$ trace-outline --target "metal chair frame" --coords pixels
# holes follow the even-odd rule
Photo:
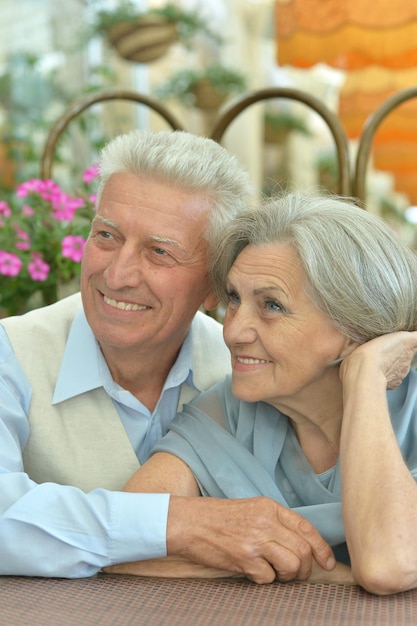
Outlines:
[[[215,121],[213,128],[209,136],[215,141],[220,142],[226,130],[238,115],[254,103],[276,98],[283,98],[298,101],[309,107],[319,114],[326,123],[332,135],[336,147],[339,171],[339,179],[338,190],[341,195],[349,195],[350,189],[350,170],[348,144],[343,128],[337,117],[330,109],[314,96],[297,89],[273,87],[252,92],[233,102],[223,110]],[[54,123],[47,137],[41,159],[40,173],[42,178],[46,179],[51,177],[54,156],[59,138],[72,120],[84,111],[95,104],[113,100],[127,100],[149,107],[161,116],[173,130],[184,130],[183,126],[167,108],[149,96],[133,91],[118,88],[101,90],[75,100]]]
[[[395,109],[404,102],[413,98],[417,97],[417,86],[413,86],[402,90],[389,97],[368,117],[365,123],[359,140],[354,169],[353,186],[353,196],[358,199],[361,204],[365,203],[366,197],[366,176],[370,153],[374,136],[383,120]]]
[[[272,87],[258,90],[245,95],[230,104],[223,110],[214,124],[210,137],[216,141],[220,142],[226,130],[236,117],[246,109],[257,102],[278,98],[288,99],[300,102],[314,110],[326,123],[331,133],[335,143],[339,170],[338,193],[345,196],[350,195],[351,187],[351,180],[348,141],[342,125],[338,118],[327,106],[314,96],[294,88]]]
[[[54,123],[48,135],[41,158],[41,164],[40,173],[42,179],[47,179],[51,177],[54,156],[57,144],[60,137],[72,120],[88,108],[98,103],[115,100],[123,100],[135,102],[144,105],[158,113],[170,126],[174,130],[183,130],[182,126],[166,107],[150,97],[134,91],[116,88],[101,90],[75,100]]]

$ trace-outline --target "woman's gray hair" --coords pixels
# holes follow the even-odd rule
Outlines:
[[[254,196],[254,191],[248,174],[235,157],[213,140],[182,131],[165,131],[135,130],[114,138],[102,150],[99,161],[99,186],[97,194],[97,207],[104,187],[111,174],[119,173],[132,173],[140,178],[152,177],[170,185],[194,192],[207,192],[208,199],[212,204],[209,220],[209,226],[205,234],[210,250],[227,223],[236,215],[246,208]]]
[[[239,253],[248,245],[260,246],[277,243],[291,243],[297,251],[308,280],[308,294],[312,301],[331,321],[335,327],[355,342],[362,343],[380,335],[401,330],[411,331],[417,329],[417,257],[381,218],[362,209],[349,200],[330,196],[307,196],[297,192],[264,202],[261,207],[244,212],[226,227],[217,245],[210,269],[212,279],[221,302],[225,300],[225,287],[228,273]]]

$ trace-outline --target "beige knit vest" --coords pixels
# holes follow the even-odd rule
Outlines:
[[[93,390],[58,404],[50,405],[67,338],[74,316],[81,306],[80,295],[76,294],[49,307],[33,311],[23,316],[2,320],[17,357],[32,385],[33,393],[29,414],[30,436],[23,454],[25,471],[36,483],[51,482],[76,486],[86,491],[99,487],[118,491],[139,467],[139,463],[115,408],[111,400],[103,389]],[[211,328],[206,334],[212,352],[217,340],[227,359],[223,368],[217,366],[215,378],[206,380],[206,387],[225,374],[229,367],[227,351],[221,344],[221,333],[213,333]],[[183,384],[179,405],[189,401],[198,393],[194,390]],[[210,372],[213,368],[205,352],[205,370]]]

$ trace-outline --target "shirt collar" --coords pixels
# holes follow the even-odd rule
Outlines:
[[[52,401],[53,404],[57,403],[99,387],[103,385],[103,381],[100,364],[104,360],[99,346],[87,321],[83,309],[75,315],[68,337],[63,356]]]
[[[190,330],[183,343],[174,365],[168,375],[164,388],[179,386],[184,382],[187,382],[190,386],[195,387],[193,382],[192,361],[192,327]]]
[[[108,387],[115,384],[112,380],[108,368],[97,341],[87,321],[84,311],[80,310],[75,316],[69,333],[55,387],[52,403],[55,404],[100,387]],[[186,381],[190,386],[194,388],[192,369],[192,328],[188,334],[181,348],[176,361],[167,378],[164,388],[175,387]]]

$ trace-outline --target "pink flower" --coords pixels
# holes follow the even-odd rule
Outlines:
[[[42,259],[42,255],[38,253],[32,253],[32,261],[28,265],[28,271],[33,281],[38,281],[42,282],[46,280],[49,274],[50,266]]]
[[[11,210],[7,202],[3,201],[0,201],[0,216],[7,218],[10,217],[11,213]]]
[[[42,185],[44,181],[37,179],[31,179],[20,184],[17,188],[16,195],[21,198],[26,196],[30,193],[36,192],[40,192]]]
[[[6,276],[17,276],[20,272],[22,266],[22,262],[20,258],[15,254],[9,253],[3,250],[0,250],[0,274]]]
[[[92,180],[93,180],[99,176],[99,169],[98,164],[94,164],[94,165],[87,169],[83,172],[83,180],[86,185],[90,184]]]
[[[31,179],[24,182],[19,185],[16,192],[17,197],[22,198],[27,196],[32,193],[37,193],[45,200],[49,201],[55,196],[62,193],[62,191],[58,184],[51,180]]]
[[[38,180],[39,185],[37,190],[42,198],[48,201],[52,200],[56,197],[63,193],[59,185],[52,180]]]
[[[68,235],[62,239],[62,255],[67,258],[70,258],[72,261],[77,262],[81,261],[86,241],[82,236]]]
[[[18,241],[16,243],[16,248],[22,250],[27,250],[29,249],[31,244],[29,234],[23,230],[17,225],[14,225],[16,232]]]
[[[26,216],[30,217],[34,215],[35,213],[34,209],[29,205],[25,204],[22,207],[22,213]]]
[[[72,198],[68,195],[62,192],[58,194],[51,198],[51,202],[53,209],[52,217],[58,221],[65,221],[70,222],[73,220],[76,210],[85,206],[85,201],[81,198]]]

